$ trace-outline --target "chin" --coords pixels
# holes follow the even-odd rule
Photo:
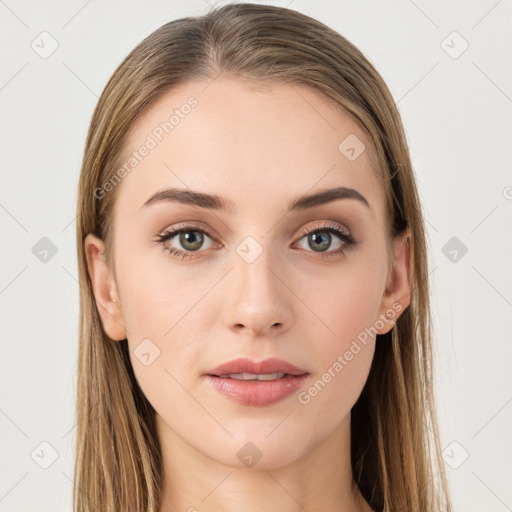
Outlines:
[[[276,422],[269,423],[268,429],[259,423],[258,427],[239,430],[240,435],[235,434],[233,430],[234,438],[219,446],[207,455],[227,466],[243,469],[274,470],[288,465],[299,459],[303,454],[306,448],[307,440],[290,436],[290,432],[283,430],[280,435],[271,431],[276,427]],[[272,432],[269,436],[268,432]]]

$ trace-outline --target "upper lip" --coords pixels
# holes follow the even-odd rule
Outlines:
[[[207,373],[207,375],[219,376],[229,374],[236,374],[245,372],[252,374],[269,374],[277,372],[295,375],[300,375],[308,373],[307,371],[292,364],[284,360],[276,358],[271,358],[257,362],[247,358],[238,358],[222,364],[214,368]]]

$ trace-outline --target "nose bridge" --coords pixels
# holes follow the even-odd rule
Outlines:
[[[286,299],[286,288],[279,277],[279,264],[276,260],[274,251],[269,246],[271,237],[263,236],[257,238],[253,236],[247,236],[236,247],[233,256],[233,279],[230,286],[230,292],[231,302],[226,306],[227,321],[231,326],[242,325],[254,331],[261,331],[271,327],[276,324],[286,325],[289,314],[288,309],[289,305]]]
[[[272,294],[277,293],[275,279],[275,268],[276,264],[273,250],[270,246],[270,237],[264,236],[257,237],[249,235],[240,242],[235,250],[236,255],[235,260],[235,272],[240,275],[241,282],[246,285],[241,288],[247,293],[263,292],[265,294]]]

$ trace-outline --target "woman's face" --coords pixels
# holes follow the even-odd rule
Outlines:
[[[375,334],[389,331],[408,301],[402,243],[396,243],[397,265],[391,268],[386,256],[383,185],[370,163],[370,143],[358,125],[304,85],[278,85],[258,89],[238,81],[219,78],[210,83],[187,83],[162,96],[135,123],[126,144],[121,166],[133,159],[118,184],[105,187],[106,194],[117,188],[113,221],[115,278],[98,269],[95,293],[102,286],[112,288],[117,304],[100,297],[103,324],[111,339],[128,339],[133,368],[141,389],[156,411],[162,439],[178,438],[203,454],[226,465],[243,467],[242,448],[261,457],[258,467],[279,467],[302,457],[319,445],[344,424],[365,383],[374,352]],[[242,357],[257,361],[278,357],[308,372],[296,392],[272,403],[247,404],[216,390],[207,374],[218,365]],[[202,200],[198,203],[160,198],[146,203],[156,193],[168,189],[212,195],[220,200]],[[299,203],[300,207],[288,209],[301,197],[343,187],[357,191]],[[157,243],[159,235],[187,226],[183,232]],[[91,235],[87,240],[88,255],[96,240]]]

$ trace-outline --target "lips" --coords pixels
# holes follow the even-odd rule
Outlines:
[[[217,391],[230,400],[246,406],[270,406],[277,403],[299,390],[310,377],[307,371],[281,359],[273,358],[258,362],[245,358],[240,358],[228,362],[214,368],[204,375],[207,382]]]
[[[271,358],[258,362],[253,361],[247,358],[239,358],[220,365],[207,372],[206,375],[219,377],[225,375],[246,373],[249,374],[263,374],[282,373],[293,376],[303,375],[309,373],[304,369],[296,366],[284,360],[276,358]]]

